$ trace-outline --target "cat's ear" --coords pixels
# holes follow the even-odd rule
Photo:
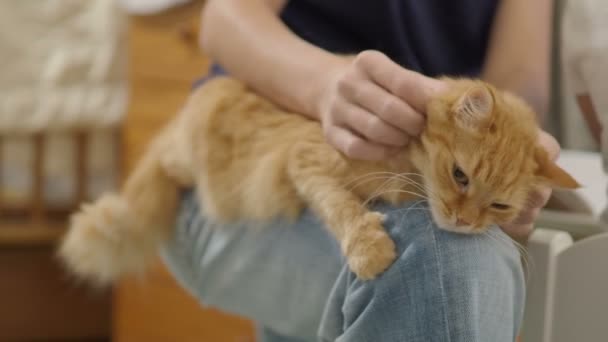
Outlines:
[[[491,91],[488,87],[481,85],[474,85],[465,92],[455,103],[453,107],[453,111],[456,121],[462,126],[466,128],[476,128],[483,122],[490,117],[494,107],[494,98]]]
[[[550,186],[554,188],[575,189],[581,186],[572,176],[560,167],[553,161],[549,159],[548,154],[543,147],[538,146],[535,150],[535,160],[538,166],[535,175],[540,183]]]

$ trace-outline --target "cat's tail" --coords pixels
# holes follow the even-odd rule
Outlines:
[[[170,126],[153,142],[126,182],[121,192],[117,194],[105,194],[92,204],[86,204],[72,216],[70,226],[59,248],[58,254],[60,259],[70,272],[80,279],[100,286],[109,285],[122,276],[130,274],[142,274],[150,264],[156,261],[159,249],[167,239],[174,221],[178,203],[180,183],[175,179],[175,170],[169,170],[173,165],[167,165],[167,157],[175,156],[174,141]]]

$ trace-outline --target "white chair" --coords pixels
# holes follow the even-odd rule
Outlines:
[[[608,230],[599,220],[599,215],[606,202],[606,187],[607,179],[600,166],[600,155],[593,153],[565,151],[560,158],[561,164],[572,173],[583,184],[583,188],[575,192],[578,197],[572,196],[565,198],[577,212],[558,212],[545,209],[538,222],[538,227],[531,236],[528,246],[529,262],[526,307],[522,332],[522,342],[608,342]]]
[[[525,316],[522,334],[522,342],[608,342],[608,269],[606,263],[608,255],[608,233],[598,234],[574,243],[569,233],[542,228],[535,231],[529,243],[530,259],[534,262],[535,268],[529,279]]]

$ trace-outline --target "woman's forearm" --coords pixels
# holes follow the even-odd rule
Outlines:
[[[291,110],[299,112],[313,118],[318,119],[318,97],[327,74],[345,62],[342,58],[327,52],[304,41],[291,32],[279,18],[278,13],[284,5],[285,0],[211,0],[203,11],[201,43],[206,53],[213,59],[218,62],[231,74],[246,82],[258,92]]]
[[[542,118],[548,110],[550,94],[551,43],[552,37],[553,0],[536,0],[531,2],[526,0],[502,0],[499,4],[492,31],[482,78],[498,87],[515,93],[525,99]]]

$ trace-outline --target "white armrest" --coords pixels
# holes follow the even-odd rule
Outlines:
[[[551,342],[570,342],[574,341],[595,342],[603,342],[608,341],[608,268],[606,264],[608,257],[608,232],[580,240],[557,256],[557,271],[553,296],[554,300],[551,333],[550,338]]]
[[[574,341],[595,342],[605,342],[608,337],[608,269],[605,264],[608,259],[608,233],[599,234],[574,242],[569,234],[560,231],[547,229],[538,229],[532,234],[528,247],[531,266],[529,273],[527,288],[526,308],[522,333],[522,342],[570,342]]]
[[[529,240],[528,245],[529,270],[528,271],[526,303],[522,331],[522,342],[550,342],[550,335],[552,320],[551,314],[553,311],[553,294],[555,289],[556,269],[556,265],[557,255],[573,244],[571,236],[567,233],[560,231],[538,228],[532,234]]]

